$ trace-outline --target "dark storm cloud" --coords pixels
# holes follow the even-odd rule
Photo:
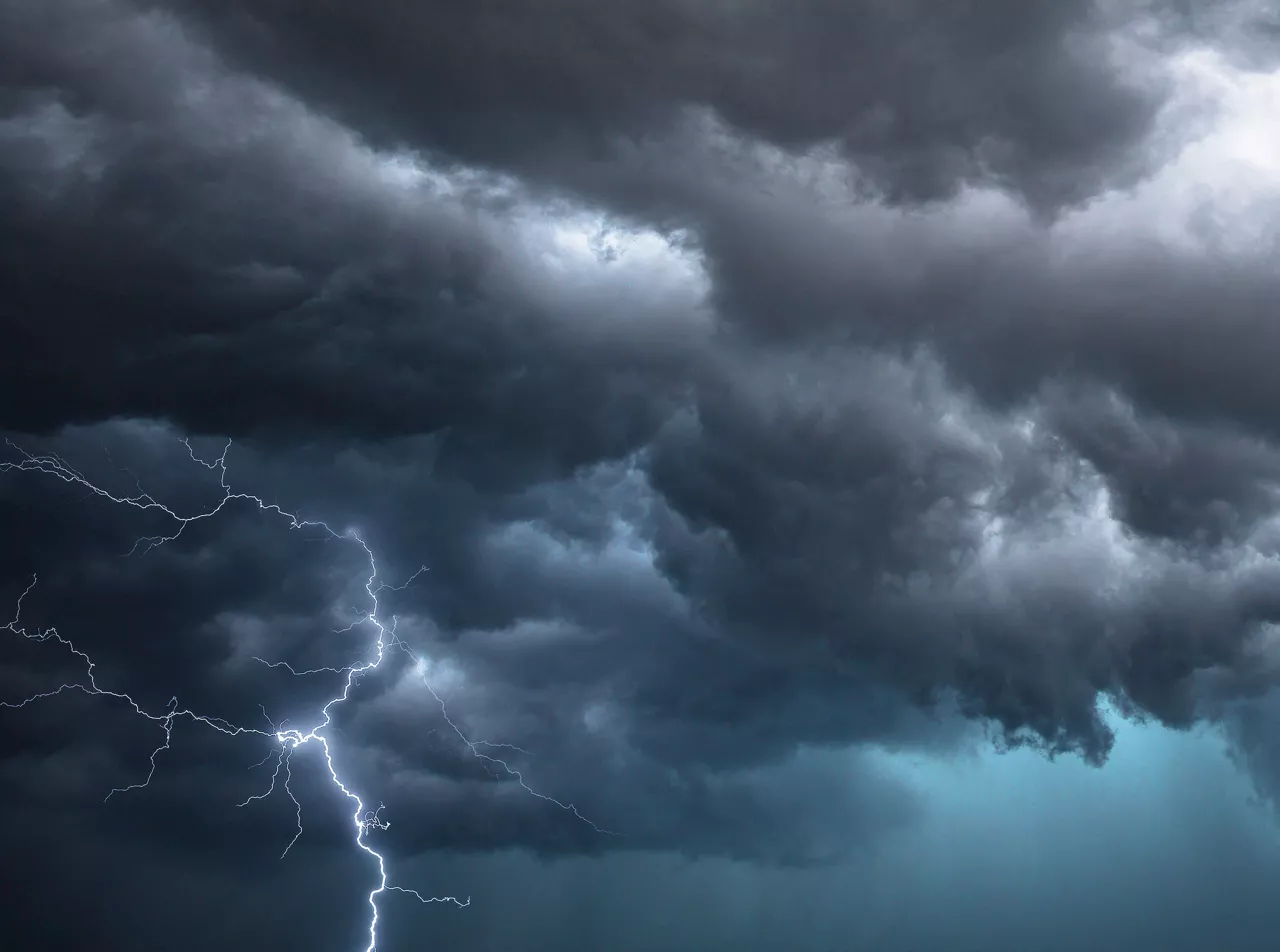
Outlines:
[[[871,751],[949,749],[973,738],[962,714],[1009,742],[1104,760],[1113,740],[1098,703],[1176,726],[1221,718],[1261,782],[1272,773],[1254,707],[1275,683],[1269,636],[1280,616],[1275,500],[1274,192],[1187,142],[1217,119],[1210,81],[1171,53],[1196,36],[1216,41],[1239,25],[1081,3],[985,3],[962,17],[929,4],[745,3],[210,4],[0,0],[0,310],[0,423],[28,450],[54,449],[122,493],[144,486],[184,513],[217,501],[217,476],[188,458],[183,433],[210,459],[230,436],[232,484],[369,538],[388,580],[431,569],[387,602],[449,712],[470,735],[526,748],[511,757],[532,785],[624,835],[604,836],[489,770],[458,742],[406,657],[363,685],[342,721],[350,769],[395,815],[387,851],[531,849],[543,855],[658,849],[794,866],[832,861],[913,820],[919,807]],[[12,602],[32,571],[42,578],[24,609],[86,643],[110,676],[162,709],[168,697],[245,722],[303,716],[334,684],[265,667],[254,655],[303,668],[350,664],[368,642],[359,637],[360,556],[240,504],[155,551],[121,557],[157,524],[35,474],[0,475],[5,593]],[[265,753],[202,736],[171,756],[154,792],[119,808],[120,822],[154,847],[180,827],[208,862],[292,834],[287,803],[223,814],[264,779],[241,770]],[[112,720],[89,740],[78,701],[10,721],[4,788],[13,808],[57,787],[59,823],[82,812],[99,768],[108,788],[150,753],[138,728]],[[314,822],[297,849],[316,863],[350,845],[321,775],[299,763],[298,789]],[[22,646],[0,673],[15,697],[65,676],[50,655]]]
[[[960,382],[1005,408],[1036,398],[1045,381],[1062,377],[1121,388],[1145,410],[1204,420],[1227,418],[1274,433],[1275,375],[1268,371],[1276,344],[1269,316],[1280,290],[1273,267],[1276,197],[1264,180],[1236,214],[1226,218],[1207,198],[1198,206],[1195,191],[1228,174],[1192,147],[1159,175],[1131,190],[1111,190],[1048,226],[1025,214],[1007,195],[993,190],[968,190],[953,203],[901,210],[859,199],[852,173],[830,151],[818,150],[797,158],[732,136],[714,124],[692,123],[688,135],[625,151],[615,165],[574,166],[592,195],[619,195],[628,209],[679,208],[671,220],[696,230],[712,281],[716,314],[766,347],[868,346],[898,351],[926,345],[940,355]],[[1170,218],[1167,228],[1142,224]],[[1169,114],[1183,116],[1180,103]]]
[[[1190,423],[1179,425],[1162,418],[1144,418],[1112,394],[1095,391],[1051,399],[1051,416],[1058,432],[1108,480],[1119,517],[1139,533],[1207,546],[1221,544],[1226,538],[1245,536],[1255,529],[1257,521],[1275,511],[1280,460],[1273,446],[1234,427]]]
[[[286,2],[169,4],[170,9],[197,8],[236,60],[267,72],[381,140],[437,148],[477,161],[543,173],[562,156],[607,152],[615,138],[667,133],[688,109],[709,108],[736,129],[792,149],[833,141],[864,170],[870,186],[900,200],[945,197],[963,181],[1007,181],[1038,205],[1077,200],[1114,176],[1129,177],[1145,165],[1137,152],[1161,98],[1160,85],[1125,73],[1106,41],[1120,19],[1089,2],[991,2],[954,9],[927,2],[904,3],[760,0],[744,3],[560,1],[536,6],[505,0],[470,3],[412,4],[384,0],[363,6]]]
[[[1238,511],[1271,512],[1266,495],[1241,463],[1270,460],[1258,447],[1215,436],[1231,475],[1202,477],[1183,488],[1195,469],[1163,468],[1161,481],[1142,479],[1141,444],[1131,459],[1102,455],[1102,438],[1091,447],[1108,465],[1092,471],[1048,428],[1014,429],[948,396],[939,379],[901,367],[895,375],[845,355],[839,360],[810,361],[803,388],[788,367],[737,379],[715,394],[700,394],[698,421],[667,430],[655,445],[654,484],[692,524],[663,547],[666,571],[736,632],[756,631],[784,655],[808,641],[821,658],[855,660],[925,699],[954,688],[969,711],[1001,723],[1012,737],[1026,730],[1054,749],[1079,748],[1091,756],[1105,755],[1110,735],[1094,708],[1099,692],[1113,692],[1176,724],[1194,717],[1191,674],[1239,661],[1262,623],[1275,621],[1273,542],[1190,551],[1165,542],[1198,515],[1207,529]],[[1139,483],[1147,504],[1166,517],[1155,532],[1132,517],[1134,499],[1121,493]],[[1112,495],[1105,480],[1120,473],[1130,482]],[[1181,438],[1167,427],[1154,435],[1170,443]],[[1110,519],[1130,516],[1127,533]]]
[[[789,769],[799,735],[831,745],[857,737],[927,744],[939,728],[874,687],[836,718],[810,692],[840,698],[847,684],[815,685],[803,671],[770,670],[727,645],[707,644],[665,580],[632,551],[614,544],[555,555],[560,542],[513,517],[529,514],[533,498],[478,497],[418,466],[398,471],[392,459],[349,455],[328,473],[347,500],[359,499],[388,580],[411,574],[410,558],[426,558],[432,570],[402,592],[385,593],[386,611],[398,614],[400,635],[441,669],[428,678],[469,736],[517,743],[537,756],[509,755],[536,788],[623,832],[607,838],[488,767],[458,742],[435,700],[398,655],[357,693],[362,712],[340,720],[349,766],[398,815],[396,850],[532,848],[542,853],[662,848],[792,863],[829,859],[912,812],[904,791],[868,766],[831,775],[823,812],[807,801],[810,788]],[[132,692],[152,710],[162,710],[173,691],[188,705],[248,726],[267,727],[265,716],[297,722],[334,693],[341,677],[327,673],[300,680],[257,661],[285,661],[299,669],[347,665],[365,655],[370,629],[333,633],[359,619],[366,565],[360,552],[242,505],[156,549],[131,554],[130,521],[38,475],[10,476],[6,510],[27,512],[11,521],[20,547],[13,560],[42,578],[23,606],[28,625],[50,617],[99,661],[103,684]],[[262,755],[259,744],[231,745],[213,736],[182,739],[193,760],[166,752],[167,773],[154,782],[161,804],[138,810],[139,833],[164,838],[177,822],[192,849],[205,841],[221,855],[232,830],[210,820],[252,791],[242,769]],[[189,512],[205,510],[217,499],[209,472],[192,463],[176,469],[186,449],[154,428],[120,425],[69,433],[52,443],[65,455],[101,460],[84,471],[94,480],[133,489],[132,472],[169,475],[164,494]],[[54,653],[30,651],[11,661],[6,682],[15,697],[67,680],[75,669]],[[306,457],[273,462],[232,447],[238,478],[298,485],[300,473],[320,471]],[[129,761],[144,762],[157,728],[129,728],[126,718],[104,739],[124,751],[110,755],[112,775],[129,784]],[[697,689],[719,709],[703,725],[672,691],[672,676],[709,679]],[[300,508],[342,519],[336,488],[321,478],[300,493]],[[326,824],[323,809],[307,846],[340,847],[346,840],[337,814]],[[300,756],[296,789],[307,802],[332,799],[319,774],[305,774]],[[81,705],[58,709],[53,720],[75,725],[85,712]],[[98,546],[71,528],[87,521],[103,533]],[[256,823],[239,838],[248,846],[271,833]],[[55,751],[75,732],[42,734]],[[433,516],[440,508],[454,511],[445,533]],[[113,447],[111,458],[91,451],[99,440]],[[454,624],[442,632],[429,616]]]
[[[200,429],[235,433],[297,425],[371,436],[428,431],[450,426],[481,455],[501,450],[555,467],[624,452],[651,434],[663,409],[653,387],[681,361],[659,341],[602,353],[590,340],[558,341],[563,333],[508,276],[526,252],[519,247],[495,248],[483,222],[458,201],[433,201],[432,186],[393,188],[395,169],[348,134],[258,81],[231,74],[168,16],[140,16],[121,4],[61,3],[36,7],[11,3],[4,9],[10,91],[4,130],[6,170],[3,299],[10,335],[4,389],[5,423],[36,428],[109,415],[172,416]],[[122,57],[147,64],[150,75],[114,69]],[[635,319],[662,317],[642,304]],[[581,409],[596,408],[584,430]]]

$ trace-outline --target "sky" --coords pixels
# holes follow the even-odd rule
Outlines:
[[[0,812],[4,924],[23,950],[701,952],[1173,952],[1267,949],[1280,926],[1280,321],[1280,143],[1280,17],[1262,0],[737,0],[0,0]]]

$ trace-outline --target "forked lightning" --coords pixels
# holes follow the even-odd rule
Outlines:
[[[381,582],[374,553],[355,530],[336,531],[323,521],[305,520],[257,496],[230,489],[226,461],[230,440],[217,458],[209,462],[197,456],[189,441],[183,441],[193,462],[218,473],[223,496],[213,508],[191,515],[180,515],[139,488],[135,496],[118,496],[99,487],[55,454],[33,455],[7,441],[18,460],[0,461],[0,471],[40,473],[77,485],[105,501],[161,514],[176,526],[172,534],[139,538],[132,552],[146,551],[177,539],[191,524],[214,517],[232,502],[243,502],[286,520],[291,529],[311,528],[360,546],[368,560],[369,573],[363,587],[369,599],[366,613],[345,631],[366,624],[375,636],[366,661],[343,668],[325,668],[297,671],[286,662],[257,660],[299,676],[327,672],[345,675],[341,692],[327,701],[320,710],[316,725],[307,730],[271,726],[270,730],[244,727],[182,707],[175,696],[162,714],[146,710],[129,695],[99,685],[94,660],[54,628],[29,631],[22,625],[22,605],[36,584],[35,577],[19,597],[13,619],[3,628],[10,633],[35,641],[56,641],[84,664],[84,680],[61,685],[16,702],[0,701],[0,707],[18,708],[71,691],[123,701],[139,716],[160,726],[164,740],[151,754],[149,771],[142,782],[108,791],[106,798],[147,787],[156,773],[158,756],[171,746],[176,721],[189,720],[230,736],[261,736],[276,745],[256,767],[275,761],[270,783],[265,791],[245,799],[239,807],[267,798],[280,786],[294,804],[297,827],[282,856],[288,853],[302,833],[302,807],[290,788],[292,755],[298,748],[313,744],[320,748],[332,784],[353,805],[354,844],[376,862],[378,879],[366,898],[370,907],[367,952],[375,952],[378,943],[379,897],[386,892],[404,893],[424,903],[450,903],[463,908],[470,905],[470,897],[430,896],[390,883],[385,857],[366,841],[371,829],[386,830],[390,823],[381,817],[382,805],[374,809],[342,779],[334,763],[328,729],[332,723],[333,709],[347,701],[358,677],[379,667],[391,648],[409,653],[449,728],[475,757],[506,773],[528,793],[574,815],[600,834],[615,835],[584,818],[574,806],[533,790],[520,772],[481,748],[519,748],[469,739],[448,714],[445,704],[427,680],[427,666],[396,634],[394,617],[388,625],[379,620],[379,593],[403,588],[427,570],[423,567],[400,587]]]

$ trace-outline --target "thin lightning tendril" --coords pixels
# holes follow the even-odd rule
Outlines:
[[[163,515],[178,526],[172,534],[140,537],[128,554],[146,552],[179,538],[190,525],[213,518],[232,502],[243,501],[287,520],[290,529],[316,528],[334,539],[351,541],[360,546],[368,559],[369,574],[364,585],[370,603],[359,619],[337,633],[349,632],[362,625],[372,626],[376,634],[369,659],[343,668],[329,667],[297,670],[286,662],[253,659],[271,668],[283,668],[295,677],[323,673],[346,675],[341,691],[320,708],[320,722],[306,731],[272,723],[263,711],[271,730],[243,727],[181,707],[176,697],[171,699],[163,715],[147,711],[129,695],[99,685],[94,660],[54,628],[27,631],[21,624],[22,604],[38,582],[35,576],[19,597],[13,619],[2,629],[35,642],[56,641],[84,664],[84,680],[66,683],[18,702],[0,701],[0,707],[14,709],[70,692],[116,699],[128,705],[135,714],[163,728],[164,740],[150,755],[150,769],[144,781],[109,791],[106,797],[146,788],[155,776],[159,754],[170,749],[177,720],[187,720],[207,726],[225,735],[264,737],[278,745],[250,770],[275,762],[267,790],[246,798],[237,806],[244,807],[273,796],[279,784],[295,807],[296,829],[280,857],[286,856],[302,835],[302,807],[291,788],[291,758],[296,749],[313,743],[320,748],[332,784],[353,806],[354,844],[375,861],[378,872],[377,883],[366,896],[370,909],[367,952],[376,952],[379,915],[378,896],[388,892],[407,894],[425,904],[447,903],[466,908],[472,900],[446,896],[428,896],[390,882],[385,859],[366,839],[371,830],[385,831],[391,824],[381,816],[383,805],[368,810],[364,799],[342,779],[335,765],[327,730],[332,726],[333,710],[347,701],[358,678],[380,666],[389,649],[404,651],[415,663],[415,670],[438,705],[444,721],[466,748],[492,772],[497,767],[529,794],[575,816],[600,834],[616,835],[585,818],[574,805],[538,792],[527,784],[521,771],[481,749],[527,750],[511,745],[470,740],[449,714],[444,701],[427,680],[427,662],[415,655],[396,633],[395,617],[388,626],[378,619],[380,593],[403,590],[428,569],[424,566],[398,587],[380,580],[374,552],[355,530],[338,532],[322,521],[303,519],[258,496],[231,490],[225,461],[232,442],[228,441],[218,457],[210,462],[197,456],[188,439],[183,440],[192,461],[218,474],[223,496],[212,509],[183,517],[143,490],[135,475],[135,495],[119,497],[98,486],[54,454],[32,455],[6,439],[6,443],[20,456],[17,462],[0,460],[0,471],[43,473],[86,490],[88,499],[96,496],[113,503]]]

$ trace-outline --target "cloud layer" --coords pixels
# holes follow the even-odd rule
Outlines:
[[[0,0],[0,426],[23,448],[53,450],[123,491],[136,479],[179,511],[217,497],[216,477],[187,459],[183,435],[207,450],[230,438],[232,482],[310,515],[362,527],[395,577],[430,568],[393,606],[453,711],[474,734],[527,747],[529,779],[626,836],[606,838],[491,776],[447,739],[407,665],[368,685],[349,724],[354,771],[383,779],[398,851],[529,849],[545,854],[658,849],[797,866],[832,861],[913,820],[921,806],[872,756],[877,750],[950,750],[989,730],[999,741],[1105,761],[1113,739],[1099,702],[1175,727],[1221,720],[1266,791],[1275,759],[1262,719],[1274,683],[1280,595],[1274,303],[1280,161],[1264,125],[1280,105],[1273,32],[1246,2],[1191,17],[1175,3],[1000,2],[946,15],[927,3],[691,2],[249,3]],[[357,559],[237,508],[168,547],[120,560],[147,525],[31,475],[0,475],[4,583],[15,598],[32,570],[42,575],[30,608],[91,645],[122,686],[251,719],[264,695],[297,713],[329,686],[290,680],[254,655],[305,667],[347,664]],[[76,704],[14,717],[6,731],[6,796],[14,807],[51,790],[58,824],[137,759],[135,728],[107,719],[90,739]],[[242,799],[239,753],[199,739],[146,804],[120,808],[158,838],[177,820],[214,856],[277,829],[267,818],[210,822],[210,804]],[[0,667],[6,693],[45,683],[48,658],[35,651]],[[322,819],[308,848],[342,847]]]

